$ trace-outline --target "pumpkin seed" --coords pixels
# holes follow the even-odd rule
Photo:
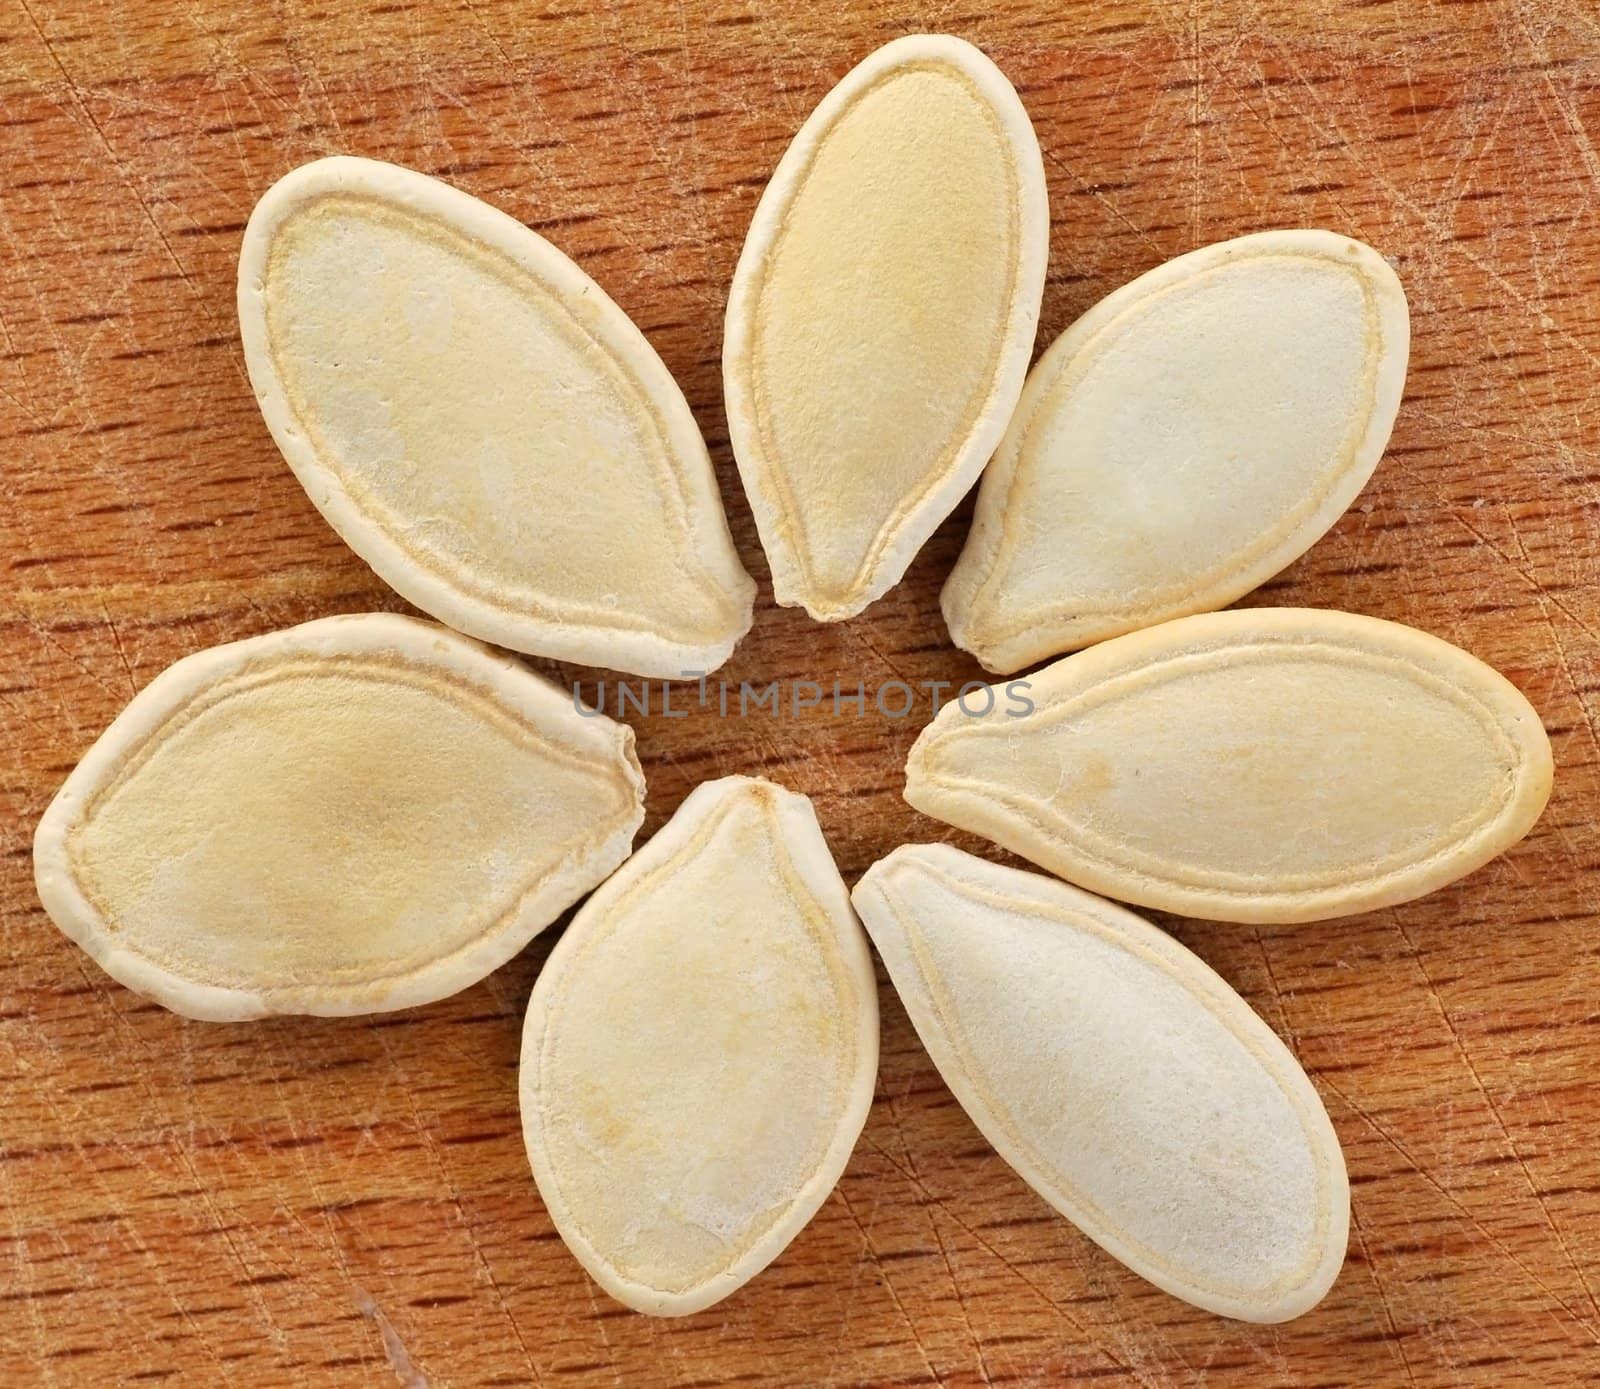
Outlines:
[[[750,624],[754,589],[733,548],[704,442],[677,385],[637,328],[585,273],[543,238],[487,204],[415,172],[369,160],[338,157],[291,171],[262,197],[247,226],[239,265],[238,308],[247,366],[269,430],[315,505],[350,546],[407,600],[460,630],[515,650],[668,678],[721,665]]]
[[[908,758],[906,800],[921,810],[995,841],[1084,888],[1148,907],[1229,921],[1299,922],[1366,911],[1419,897],[1479,867],[1520,839],[1540,816],[1552,783],[1551,747],[1536,713],[1511,683],[1466,652],[1414,629],[1368,617],[1305,609],[1252,609],[1190,617],[1109,641],[1046,667],[1027,682],[1034,712],[1024,717],[972,717],[958,704],[948,705],[919,737]]]
[[[535,1179],[557,1228],[583,1266],[614,1298],[640,1311],[673,1316],[702,1309],[734,1292],[780,1253],[825,1200],[845,1166],[871,1101],[877,1062],[877,1002],[869,951],[808,800],[763,780],[733,777],[699,786],[662,831],[586,903],[555,947],[533,990],[524,1030],[520,1090],[524,1135]]]
[[[994,672],[1010,673],[1046,657],[1179,616],[1224,607],[1300,556],[1342,515],[1369,478],[1391,434],[1404,382],[1410,340],[1406,299],[1393,269],[1370,247],[1323,230],[1264,232],[1204,248],[1168,262],[1108,296],[1065,330],[1031,372],[1015,416],[982,481],[971,536],[941,595],[952,638]]]
[[[1048,878],[995,865],[946,845],[899,848],[867,872],[852,896],[919,1035],[948,1085],[986,1138],[1036,1191],[1106,1251],[1171,1294],[1219,1314],[1256,1322],[1282,1322],[1314,1307],[1335,1280],[1345,1256],[1349,1207],[1347,1178],[1339,1142],[1313,1086],[1286,1047],[1226,983],[1184,947],[1126,909]]]
[[[899,581],[916,552],[974,482],[999,439],[1020,392],[1037,325],[1049,239],[1043,162],[1026,110],[1000,71],[974,47],[952,37],[919,35],[896,40],[871,54],[828,94],[796,135],[759,202],[732,284],[724,345],[724,378],[731,440],[772,571],[776,599],[828,622],[852,616]]]
[[[274,1013],[357,1014],[413,1006],[449,995],[496,969],[627,856],[643,814],[644,783],[627,726],[577,713],[566,694],[514,663],[430,623],[380,613],[330,618],[201,652],[169,667],[129,704],[68,777],[39,824],[33,850],[38,891],[49,916],[120,982],[189,1017],[230,1021]]]

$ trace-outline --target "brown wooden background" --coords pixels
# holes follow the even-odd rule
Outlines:
[[[260,0],[0,0],[0,1099],[0,1383],[257,1385],[1180,1384],[1576,1384],[1600,1377],[1600,958],[1597,947],[1600,415],[1600,17],[1590,0],[899,3],[583,0]],[[1349,1157],[1355,1216],[1346,1272],[1316,1312],[1281,1328],[1248,1328],[1189,1309],[1124,1272],[1049,1211],[984,1144],[938,1080],[886,985],[879,1099],[841,1187],[776,1265],[729,1303],[674,1324],[631,1315],[595,1291],[553,1233],[524,1164],[514,1094],[520,1016],[543,946],[459,997],[409,1015],[223,1027],[183,1022],[112,983],[49,926],[30,887],[29,836],[52,789],[131,694],[181,653],[331,612],[400,606],[320,520],[274,451],[245,383],[231,297],[239,234],[255,197],[291,165],[328,152],[368,153],[442,176],[510,211],[576,256],[639,322],[679,377],[710,439],[745,562],[766,574],[726,447],[717,365],[725,289],[758,192],[791,133],[832,82],[876,44],[917,28],[956,31],[983,45],[1021,89],[1046,153],[1054,232],[1041,344],[1116,284],[1194,245],[1273,225],[1326,224],[1396,256],[1414,314],[1413,370],[1392,449],[1354,511],[1263,598],[1349,608],[1423,625],[1501,666],[1544,712],[1559,760],[1556,794],[1538,831],[1509,857],[1423,902],[1360,919],[1281,930],[1173,923],[1293,1044],[1325,1096]],[[640,720],[653,830],[700,778],[758,769],[812,795],[848,879],[898,843],[942,833],[898,799],[913,722],[810,718]],[[963,507],[896,591],[854,622],[824,629],[763,599],[730,678],[965,679],[977,669],[947,646],[935,599],[967,525]]]

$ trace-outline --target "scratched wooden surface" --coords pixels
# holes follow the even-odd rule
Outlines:
[[[1600,961],[1596,930],[1600,267],[1600,26],[1589,4],[1272,0],[998,4],[512,3],[0,1],[0,1239],[0,1382],[8,1385],[969,1384],[1576,1384],[1600,1377]],[[518,1031],[541,945],[476,988],[410,1015],[222,1027],[182,1022],[109,981],[49,926],[32,895],[28,837],[54,786],[131,694],[182,653],[328,613],[400,605],[323,525],[273,449],[245,383],[231,300],[240,229],[256,196],[291,165],[332,151],[371,154],[440,175],[506,209],[574,254],[640,323],[680,379],[713,447],[742,555],[766,575],[728,454],[719,398],[719,329],[727,283],[759,189],[800,119],[852,62],[892,35],[931,27],[968,35],[998,60],[1022,91],[1047,157],[1054,234],[1041,344],[1118,283],[1194,245],[1273,225],[1327,224],[1395,256],[1414,310],[1413,370],[1392,449],[1352,513],[1262,596],[1408,620],[1465,646],[1507,671],[1546,716],[1559,767],[1545,821],[1512,855],[1426,901],[1356,920],[1276,931],[1170,922],[1290,1040],[1324,1095],[1347,1152],[1355,1203],[1349,1263],[1326,1303],[1297,1323],[1261,1329],[1210,1318],[1138,1282],[1049,1212],[979,1138],[934,1073],[885,983],[878,1101],[840,1188],[783,1257],[743,1293],[708,1313],[671,1324],[626,1313],[594,1290],[554,1234],[525,1168],[514,1101]],[[654,829],[700,778],[756,768],[812,795],[848,879],[898,843],[941,834],[898,799],[913,724],[845,713],[792,720],[638,719]],[[730,678],[964,679],[976,669],[946,645],[935,598],[967,524],[963,508],[889,597],[852,623],[824,629],[763,599]]]

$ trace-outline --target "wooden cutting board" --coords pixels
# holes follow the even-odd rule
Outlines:
[[[1593,1383],[1600,1374],[1600,979],[1596,704],[1600,697],[1600,23],[1589,1],[1030,0],[989,5],[701,0],[220,3],[0,0],[0,1003],[0,1383],[11,1385],[696,1385]],[[918,28],[955,31],[989,51],[1023,93],[1045,151],[1054,233],[1040,345],[1111,288],[1195,245],[1270,226],[1323,225],[1362,237],[1396,259],[1413,311],[1413,367],[1393,444],[1370,487],[1330,536],[1251,601],[1349,608],[1426,627],[1501,667],[1542,710],[1557,749],[1557,790],[1540,828],[1508,857],[1429,899],[1363,918],[1274,931],[1169,920],[1291,1043],[1323,1093],[1346,1149],[1355,1200],[1349,1263],[1325,1304],[1285,1327],[1240,1326],[1187,1308],[1125,1272],[1045,1207],[983,1142],[933,1071],[885,980],[878,1101],[841,1186],[771,1270],[720,1308],[677,1323],[637,1317],[598,1294],[554,1234],[525,1166],[514,1089],[521,1012],[548,941],[466,993],[427,1009],[369,1020],[185,1023],[109,981],[46,921],[32,893],[28,839],[47,797],[128,697],[182,653],[329,613],[402,606],[323,524],[274,450],[245,381],[232,303],[235,254],[253,200],[290,166],[329,152],[367,153],[435,174],[506,209],[575,256],[644,328],[682,384],[711,443],[742,556],[767,573],[727,449],[717,366],[726,286],[758,194],[788,138],[829,86],[877,43]],[[901,764],[918,722],[819,709],[802,718],[636,717],[654,830],[700,779],[756,770],[812,795],[847,879],[902,841],[956,836],[901,802]],[[928,545],[903,584],[856,621],[824,628],[763,598],[730,680],[967,680],[977,668],[947,644],[936,597],[969,521],[965,506]]]

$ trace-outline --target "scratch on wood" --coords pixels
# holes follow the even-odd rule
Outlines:
[[[1573,333],[1554,318],[1543,304],[1537,303],[1489,262],[1451,234],[1431,210],[1389,178],[1371,168],[1364,170],[1397,205],[1405,209],[1444,247],[1463,258],[1548,331],[1556,334],[1593,367],[1600,369],[1600,357]],[[1322,126],[1309,110],[1298,106],[1286,96],[1285,101],[1296,116],[1318,130],[1325,139],[1332,137],[1338,147],[1347,150],[1360,147],[1361,141],[1352,141],[1317,92],[1314,85],[1306,81],[1287,52],[1280,49],[1284,62],[1300,79],[1301,89],[1316,103],[1326,122]],[[1270,116],[1252,112],[1284,150],[1292,155],[1297,153],[1275,127]]]
[[[219,1352],[200,1328],[191,1309],[173,1288],[162,1268],[162,1262],[141,1235],[135,1221],[125,1214],[118,1225],[142,1263],[149,1269],[154,1282],[171,1305],[175,1315],[183,1323],[192,1344],[196,1344],[211,1361],[220,1380],[225,1380],[226,1374]],[[95,1164],[82,1159],[81,1151],[73,1170],[87,1176],[95,1185],[110,1208],[116,1209],[116,1198]],[[89,994],[98,996],[106,1008],[104,986],[96,983],[90,976],[80,960],[74,954],[74,965]],[[148,1093],[148,1082],[143,1082]]]
[[[112,619],[108,608],[103,602],[101,606],[105,625],[111,637],[118,660],[127,680],[130,698],[138,693],[139,686],[128,658],[120,633]]]
[[[267,1335],[281,1355],[286,1346],[285,1335],[274,1319],[259,1286],[253,1280],[249,1266],[207,1183],[201,1177],[187,1146],[175,1134],[170,1140],[172,1149],[193,1186],[216,1234],[220,1236],[238,1270]],[[73,962],[81,977],[102,998],[103,1010],[114,1016],[121,1031],[134,1042],[147,1059],[148,1050],[136,1029],[118,1008],[107,999],[105,984],[91,979],[79,956],[73,953]],[[153,1106],[157,1103],[156,1093],[148,1077],[148,1069],[143,1059],[134,1071],[149,1103]]]
[[[1600,1345],[1600,1334],[1557,1292],[1544,1281],[1415,1158],[1398,1138],[1383,1125],[1363,1106],[1324,1073],[1318,1083],[1334,1095],[1404,1160],[1409,1167],[1450,1207],[1554,1304],[1555,1309],[1565,1313],[1577,1329],[1596,1345]]]
[[[355,1287],[355,1302],[361,1314],[375,1325],[379,1333],[386,1357],[404,1389],[430,1389],[430,1380],[414,1363],[393,1324],[371,1296],[360,1288]]]
[[[1547,46],[1535,33],[1527,11],[1518,4],[1515,8],[1516,18],[1528,43],[1529,48],[1541,68],[1541,76],[1551,99],[1572,137],[1582,163],[1595,187],[1600,193],[1600,160],[1588,130],[1568,96],[1564,96],[1557,87],[1549,69],[1550,59]]]
[[[56,47],[35,15],[27,0],[16,0],[58,70],[75,106],[93,133],[125,189],[133,199],[162,246],[168,258],[210,322],[214,336],[225,336],[224,331],[209,301],[179,256],[146,197],[129,172],[88,105],[83,91],[64,63]],[[247,384],[242,359],[235,356],[233,366],[241,382]]]
[[[466,1212],[460,1191],[446,1163],[431,1124],[426,1122],[416,1101],[413,1087],[405,1078],[394,1055],[387,1032],[380,1030],[376,1035],[391,1067],[401,1079],[400,1087],[410,1110],[413,1128],[428,1153],[455,1213],[457,1225],[465,1232],[474,1261],[494,1295],[498,1309],[520,1350],[527,1370],[536,1384],[543,1385],[543,1377],[477,1235],[476,1229]]]
[[[948,1218],[1007,1271],[1064,1320],[1085,1343],[1089,1344],[1116,1369],[1129,1374],[1142,1385],[1154,1385],[1140,1370],[1100,1343],[1088,1328],[1065,1305],[1052,1296],[954,1210],[941,1205]],[[913,1186],[927,1204],[941,1204],[911,1168],[879,1145],[873,1144],[873,1148]],[[891,1122],[903,1152],[909,1154],[909,1141],[901,1125],[897,1107],[890,1099],[889,1106]]]
[[[1546,1198],[1536,1183],[1524,1157],[1514,1141],[1509,1129],[1452,1017],[1441,998],[1421,952],[1406,926],[1401,912],[1391,907],[1388,914],[1406,947],[1421,978],[1438,1017],[1448,1031],[1473,1085],[1492,1118],[1507,1151],[1517,1164],[1526,1185],[1556,1243],[1588,1299],[1600,1323],[1600,1305],[1586,1276],[1554,1219]]]
[[[922,1337],[880,1259],[872,1240],[868,1226],[862,1222],[842,1185],[837,1190],[842,1204],[861,1236],[862,1248],[875,1268],[880,1282],[884,1287],[906,1327],[932,1384],[942,1384],[942,1378],[933,1365]]]
[[[984,1385],[992,1388],[993,1383],[982,1342],[971,1319],[965,1296],[948,1249],[938,1224],[936,1213],[939,1203],[931,1199],[925,1199],[922,1206],[942,1260],[965,1327],[973,1348]],[[907,1168],[911,1179],[923,1193],[927,1191],[916,1165],[912,1147],[905,1140],[894,1097],[890,1094],[888,1101],[896,1132],[900,1135]]]
[[[1417,1381],[1404,1345],[1405,1338],[1397,1323],[1389,1296],[1384,1286],[1377,1263],[1372,1254],[1357,1210],[1352,1205],[1351,1216],[1352,1228],[1378,1295],[1389,1334],[1388,1342],[1396,1352],[1403,1368],[1409,1385],[1416,1386]]]
[[[50,1353],[51,1343],[38,1300],[30,1295],[37,1284],[28,1245],[28,1237],[21,1223],[22,1207],[16,1196],[4,1150],[0,1148],[0,1203],[6,1214],[13,1251],[12,1260],[15,1273],[14,1286],[23,1295],[32,1343],[32,1361],[41,1372],[45,1386],[54,1386],[57,1382],[54,1363]]]

